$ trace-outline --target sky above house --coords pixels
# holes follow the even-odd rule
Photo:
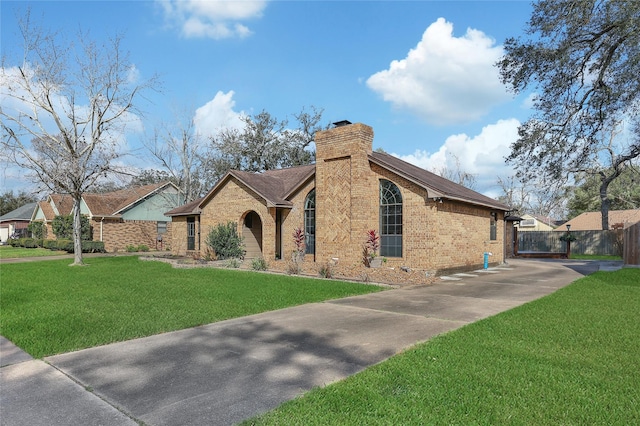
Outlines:
[[[495,62],[502,56],[505,38],[521,36],[532,9],[528,1],[239,1],[224,2],[211,0],[123,1],[1,1],[1,57],[18,58],[21,42],[17,22],[29,7],[33,18],[48,28],[61,29],[69,40],[81,30],[97,41],[123,33],[123,48],[129,52],[138,79],[159,76],[163,90],[150,93],[141,106],[140,128],[126,135],[125,147],[133,154],[128,157],[133,166],[159,168],[141,146],[141,140],[161,122],[172,122],[185,111],[201,134],[213,134],[221,128],[239,126],[241,114],[256,114],[264,110],[280,119],[293,119],[293,114],[314,106],[323,110],[323,123],[347,120],[372,126],[375,134],[373,146],[431,171],[459,169],[476,176],[475,190],[496,198],[501,192],[496,180],[514,175],[504,161],[517,137],[517,126],[531,115],[530,94],[512,95],[500,82]],[[3,191],[29,189],[20,171],[3,164],[0,176]],[[8,60],[1,65],[8,68],[22,65]]]

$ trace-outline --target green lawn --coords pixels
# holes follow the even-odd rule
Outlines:
[[[8,245],[6,246],[0,246],[0,258],[8,259],[11,258],[38,257],[60,255],[64,255],[69,254],[65,251],[55,251],[47,249],[41,248],[31,248],[13,247]]]
[[[36,358],[63,352],[175,330],[300,304],[371,292],[380,291],[380,287],[361,284],[233,270],[204,268],[194,269],[173,269],[170,265],[158,262],[140,261],[135,257],[90,258],[87,266],[70,268],[68,259],[16,264],[2,264],[0,272],[0,333]]]
[[[624,269],[616,272],[598,272],[542,299],[443,335],[341,382],[314,391],[246,424],[267,425],[621,425],[640,424],[640,269]]]
[[[578,254],[574,254],[572,253],[570,257],[571,259],[582,260],[594,260],[617,261],[621,261],[622,257],[621,256],[609,255],[598,255]]]

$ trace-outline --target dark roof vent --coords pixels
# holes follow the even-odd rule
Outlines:
[[[336,128],[346,126],[352,124],[350,121],[346,120],[341,120],[343,121],[340,121],[332,123]]]

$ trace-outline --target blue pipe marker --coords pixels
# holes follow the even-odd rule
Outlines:
[[[493,254],[489,252],[484,252],[484,268],[485,270],[489,268],[488,267],[489,256]]]

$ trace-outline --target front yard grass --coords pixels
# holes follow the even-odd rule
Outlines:
[[[91,258],[88,266],[70,267],[68,259],[16,264],[2,264],[0,272],[0,333],[36,358],[114,342],[176,330],[295,305],[379,291],[381,287],[354,283],[212,268],[176,269],[165,263],[140,261],[135,257]]]
[[[343,381],[311,392],[261,417],[247,421],[245,425],[468,425],[621,425],[640,424],[640,283],[640,269],[624,269],[616,272],[599,272],[579,280],[547,297],[435,338]]]
[[[578,254],[574,254],[572,253],[570,257],[571,259],[578,260],[592,260],[615,261],[621,261],[622,257],[621,256],[611,255],[600,255]]]
[[[14,247],[8,245],[4,246],[0,246],[0,258],[7,259],[14,258],[35,257],[39,257],[60,255],[64,255],[69,254],[65,251],[55,251],[47,249],[41,248],[30,248]]]

